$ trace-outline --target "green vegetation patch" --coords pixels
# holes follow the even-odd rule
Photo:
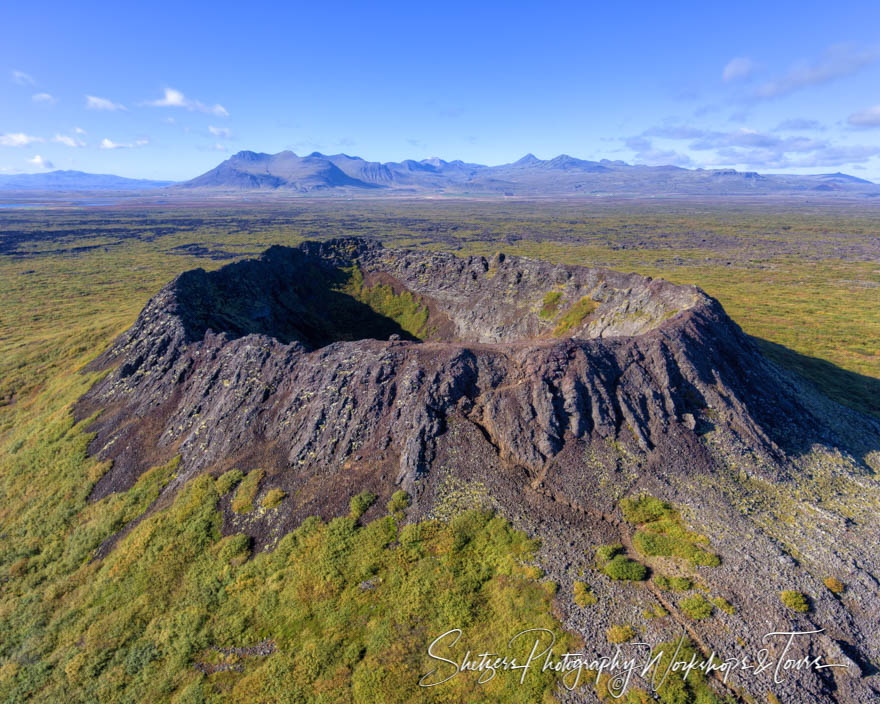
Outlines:
[[[274,487],[265,494],[261,501],[261,507],[268,509],[272,509],[278,507],[287,494],[282,490]]]
[[[675,557],[687,560],[693,566],[720,566],[720,558],[702,547],[709,542],[707,538],[694,533],[686,529],[678,511],[673,506],[654,497],[643,495],[621,500],[620,506],[625,518],[639,527],[633,537],[633,545],[638,552],[646,556],[656,556]]]
[[[643,494],[636,497],[628,497],[620,500],[620,508],[625,519],[631,524],[644,524],[658,521],[665,518],[676,520],[679,514],[669,503],[647,494]]]
[[[609,642],[613,644],[619,644],[627,642],[631,640],[636,636],[636,632],[632,626],[628,625],[614,625],[606,629],[606,637]]]
[[[313,517],[279,541],[275,550],[250,557],[250,538],[242,533],[223,537],[218,502],[229,481],[203,474],[185,485],[170,506],[146,517],[102,560],[40,570],[11,570],[11,555],[2,554],[4,589],[0,602],[5,617],[0,622],[0,699],[76,702],[155,701],[185,702],[324,701],[329,687],[337,700],[411,702],[418,679],[437,664],[427,658],[427,645],[454,624],[464,629],[470,642],[502,650],[512,634],[534,627],[551,629],[564,649],[576,646],[551,615],[551,590],[529,579],[521,564],[534,558],[536,544],[499,517],[487,512],[467,511],[448,524],[432,521],[402,527],[387,515],[362,526],[348,516],[325,522]],[[456,678],[437,690],[441,701],[471,701],[481,697],[513,702],[543,701],[559,683],[555,673],[536,673],[521,685],[517,678],[500,678],[481,686],[472,678]],[[143,506],[146,485],[154,485],[159,471],[142,476],[142,484],[120,495]],[[268,644],[262,653],[240,654],[259,643]],[[68,442],[63,436],[54,440],[61,450]]]
[[[689,638],[683,638],[679,641],[671,641],[658,644],[652,652],[652,657],[661,656],[656,664],[657,682],[661,680],[665,672],[670,673],[659,687],[656,693],[661,704],[721,704],[721,701],[733,703],[732,697],[722,700],[712,689],[705,674],[696,668],[687,672],[685,677],[681,670],[674,672],[670,669],[673,662],[699,661],[705,657]],[[654,699],[645,699],[646,703]]]
[[[806,596],[800,592],[793,590],[788,590],[780,592],[780,601],[788,608],[797,612],[807,612],[810,608],[809,603]]]
[[[353,520],[357,520],[374,504],[377,499],[377,495],[368,491],[364,491],[351,498],[349,505],[350,511],[350,516]]]
[[[615,580],[642,581],[646,579],[648,570],[644,565],[623,555],[617,555],[604,566],[602,570],[606,575]]]
[[[539,317],[546,320],[553,319],[557,314],[562,297],[562,292],[557,290],[547,292],[543,298],[542,302],[542,306],[539,312]]]
[[[422,301],[420,297],[406,290],[397,295],[389,284],[377,284],[371,287],[365,286],[362,272],[358,267],[354,267],[344,290],[352,295],[357,300],[367,305],[373,310],[393,320],[406,332],[416,338],[420,338],[425,335],[429,316],[429,309]]]
[[[624,548],[622,544],[616,543],[618,544],[613,544],[598,546],[595,550],[596,560],[599,564],[603,565],[619,554],[624,553]]]
[[[650,620],[656,618],[662,618],[669,615],[665,608],[661,605],[656,603],[649,609],[645,609],[642,613],[643,618]]]
[[[397,490],[391,497],[386,506],[388,512],[393,515],[398,516],[405,512],[411,503],[411,497],[405,490]]]
[[[844,592],[846,588],[844,583],[835,577],[828,577],[823,580],[824,585],[831,591],[836,594],[840,594]]]
[[[640,563],[625,556],[623,544],[609,544],[595,547],[596,568],[611,578],[616,580],[639,581],[646,579],[648,571],[646,567]]]
[[[688,591],[694,588],[694,582],[688,577],[669,577],[662,575],[655,575],[652,580],[657,587],[664,591]]]
[[[246,474],[239,484],[231,503],[231,507],[234,512],[242,514],[251,512],[255,509],[254,502],[259,486],[259,484],[264,474],[263,470],[252,470]]]
[[[599,601],[588,585],[582,582],[576,581],[573,586],[573,599],[575,604],[583,608],[594,605]]]
[[[736,611],[735,607],[731,604],[725,599],[721,597],[717,597],[712,599],[712,603],[718,608],[728,614],[733,615]]]
[[[244,477],[244,473],[239,469],[233,469],[226,472],[217,479],[217,490],[222,495],[226,494],[239,484]]]
[[[572,306],[563,314],[553,332],[554,336],[564,336],[574,329],[581,326],[588,316],[596,310],[599,305],[588,296],[584,296]]]
[[[698,593],[692,596],[682,599],[679,603],[679,608],[690,618],[696,620],[701,620],[709,617],[712,613],[713,609],[713,605]]]

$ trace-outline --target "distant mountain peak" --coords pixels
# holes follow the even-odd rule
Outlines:
[[[513,164],[516,166],[526,166],[542,162],[532,153],[528,153],[522,157]]]

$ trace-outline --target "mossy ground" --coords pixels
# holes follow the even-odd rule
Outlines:
[[[705,549],[709,539],[689,531],[684,525],[679,513],[673,506],[652,496],[643,495],[622,499],[620,504],[623,515],[627,521],[639,526],[632,538],[634,548],[641,554],[650,557],[675,557],[687,560],[693,566],[716,566],[720,564],[718,556]]]
[[[553,332],[557,336],[565,336],[583,324],[588,317],[599,305],[588,296],[584,296],[572,305],[560,318]]]

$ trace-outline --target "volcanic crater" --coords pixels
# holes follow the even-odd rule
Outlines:
[[[182,455],[182,476],[244,463],[256,453],[294,484],[323,479],[346,465],[380,458],[385,480],[419,493],[418,480],[427,474],[451,415],[473,424],[504,460],[534,476],[541,475],[569,441],[605,438],[651,451],[672,426],[697,434],[701,408],[719,407],[748,442],[772,453],[776,446],[736,392],[754,375],[754,349],[715,301],[696,288],[598,268],[573,267],[496,254],[492,259],[385,249],[374,241],[351,238],[305,243],[297,248],[272,247],[259,259],[232,264],[210,273],[200,269],[183,273],[151,300],[136,322],[94,365],[117,368],[83,399],[81,412],[103,407],[96,447],[115,464],[94,489],[95,498],[130,486],[143,471],[170,452]],[[769,401],[760,385],[751,384],[750,396]]]
[[[620,542],[632,549],[616,503],[622,496],[645,491],[677,503],[697,528],[710,536],[722,565],[698,578],[745,609],[722,628],[687,626],[699,646],[722,652],[731,628],[758,647],[749,619],[789,618],[773,596],[781,588],[811,588],[824,570],[846,575],[860,606],[845,612],[838,600],[816,601],[817,622],[846,624],[822,641],[824,650],[846,660],[866,678],[872,675],[865,649],[880,646],[868,604],[877,602],[879,569],[867,536],[877,527],[876,506],[824,504],[822,520],[804,521],[796,530],[775,519],[756,494],[778,497],[817,477],[834,476],[839,496],[864,496],[876,483],[878,423],[828,401],[768,361],[715,300],[697,288],[599,268],[568,266],[501,254],[460,258],[448,253],[387,249],[372,239],[344,238],[269,249],[257,259],[181,274],[151,299],[132,327],[91,365],[108,371],[77,404],[77,418],[94,417],[91,451],[113,463],[91,492],[94,500],[131,487],[145,470],[180,455],[179,470],[156,502],[167,503],[183,482],[202,472],[261,471],[260,496],[274,487],[286,492],[281,507],[242,517],[223,498],[224,531],[249,533],[258,549],[267,548],[311,514],[329,518],[347,513],[349,498],[366,489],[381,497],[367,519],[400,487],[413,497],[408,520],[442,516],[473,504],[492,507],[542,541],[542,567],[568,590],[595,544]],[[650,597],[602,577],[593,589],[608,598],[591,621],[569,603],[563,610],[566,626],[599,640],[604,627]],[[803,675],[781,701],[803,701],[834,686],[844,701],[868,701],[874,685],[835,673]],[[657,619],[644,627],[667,638],[670,626]],[[679,622],[684,619],[653,590]]]

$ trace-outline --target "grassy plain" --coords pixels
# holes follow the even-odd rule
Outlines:
[[[50,700],[64,693],[67,701],[208,701],[259,692],[251,701],[278,701],[277,682],[294,683],[282,692],[291,701],[343,701],[360,687],[389,693],[386,701],[404,701],[402,683],[427,664],[410,658],[440,626],[462,618],[487,638],[552,621],[549,591],[519,570],[532,549],[526,540],[497,519],[474,515],[458,525],[428,524],[400,535],[393,515],[362,527],[349,518],[309,526],[271,553],[243,562],[249,547],[239,539],[219,536],[217,502],[234,489],[231,479],[192,481],[174,504],[139,524],[104,561],[89,561],[102,541],[144,510],[176,471],[174,463],[147,472],[131,491],[89,504],[88,491],[107,468],[86,455],[89,434],[71,421],[70,407],[96,378],[78,371],[133,321],[148,298],[177,273],[195,267],[213,268],[273,245],[341,235],[378,236],[386,243],[489,255],[497,250],[569,263],[604,265],[699,285],[722,302],[730,314],[778,361],[800,372],[833,398],[880,416],[880,205],[669,201],[549,203],[457,201],[383,202],[305,201],[266,204],[230,203],[0,212],[0,624],[0,700]],[[239,650],[267,639],[283,653],[304,642],[306,657],[266,657]],[[535,698],[550,690],[546,679],[520,694]],[[443,690],[451,702],[471,694],[463,679],[460,689]],[[468,567],[481,554],[476,574]]]

